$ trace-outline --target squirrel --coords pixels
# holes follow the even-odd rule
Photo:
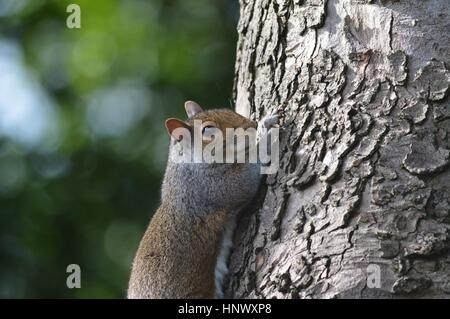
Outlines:
[[[184,106],[188,117],[187,121],[171,118],[165,121],[165,125],[171,138],[168,161],[162,185],[161,203],[152,218],[139,246],[133,262],[128,289],[128,299],[167,298],[175,299],[188,298],[222,298],[222,281],[227,271],[227,261],[232,242],[236,216],[239,211],[249,204],[258,192],[261,176],[259,163],[227,163],[181,162],[174,159],[179,152],[181,145],[193,146],[185,136],[179,133],[179,128],[194,134],[194,121],[201,121],[202,146],[203,150],[208,143],[208,139],[203,137],[212,129],[217,129],[224,133],[227,128],[257,129],[257,123],[229,109],[204,110],[195,102],[187,101]]]

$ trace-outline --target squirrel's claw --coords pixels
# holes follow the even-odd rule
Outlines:
[[[275,111],[274,114],[270,115],[263,119],[263,123],[265,128],[268,129],[280,124],[280,120],[285,117],[285,111],[282,107],[278,107]]]
[[[273,127],[278,124],[279,124],[279,116],[275,114],[276,115],[271,115],[266,118],[265,118],[263,123],[265,128],[268,129],[272,128]]]

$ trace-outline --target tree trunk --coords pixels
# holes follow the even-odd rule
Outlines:
[[[231,276],[228,282],[227,296],[237,298],[356,298],[450,297],[450,169],[450,108],[448,95],[450,79],[450,12],[448,0],[401,0],[393,1],[347,0],[241,0],[235,86],[236,109],[239,113],[259,119],[279,106],[286,112],[282,123],[279,173],[267,177],[265,190],[258,208],[243,215],[235,236],[235,248],[230,261]]]

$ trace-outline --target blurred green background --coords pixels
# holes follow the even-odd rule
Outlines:
[[[191,98],[206,106],[230,106],[237,35],[238,0],[72,0],[0,0],[0,298],[121,298],[125,296],[131,262],[139,241],[159,200],[160,184],[166,161],[168,140],[163,121],[168,117],[184,117],[183,102]],[[81,266],[81,289],[68,289],[66,285],[66,266],[74,263]],[[71,2],[81,6],[81,29],[66,28],[66,8]]]

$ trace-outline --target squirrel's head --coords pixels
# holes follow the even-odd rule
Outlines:
[[[224,163],[230,163],[230,160],[226,158],[232,154],[234,159],[241,163],[236,153],[240,153],[251,161],[252,159],[249,154],[250,149],[256,150],[256,133],[257,123],[229,109],[225,109],[203,110],[196,102],[188,101],[185,104],[185,108],[188,118],[186,121],[174,118],[167,119],[165,125],[174,145],[179,145],[185,150],[189,150],[189,159],[196,159],[195,162],[208,162],[208,150],[210,153],[210,162],[218,163],[222,157]],[[193,155],[196,151],[202,154],[201,160],[198,160],[199,156]],[[193,151],[194,147],[199,147],[199,149]]]
[[[257,191],[261,177],[256,144],[256,123],[228,109],[204,110],[195,102],[187,101],[185,107],[188,117],[186,121],[171,118],[166,121],[166,127],[171,139],[171,143],[168,166],[163,187],[163,197],[174,198],[178,196],[184,196],[181,203],[194,207],[207,205],[212,209],[224,209],[231,211],[246,205],[253,198]],[[192,192],[185,191],[192,186]],[[167,195],[174,191],[176,195]]]

